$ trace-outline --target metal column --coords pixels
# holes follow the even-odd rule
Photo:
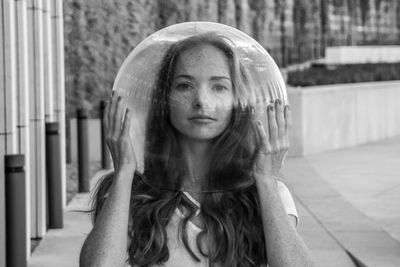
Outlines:
[[[24,167],[25,161],[24,155],[5,155],[5,169],[6,177],[5,175],[6,189],[6,228],[7,232],[6,237],[6,267],[27,267],[28,258],[26,252],[27,248],[27,244],[26,240],[27,236],[27,223],[26,212],[27,208],[26,201],[26,180]]]
[[[90,170],[89,147],[89,137],[88,114],[88,110],[84,109],[79,109],[78,112],[78,161],[79,183],[79,192],[90,192],[90,186],[89,182],[90,176]]]
[[[101,128],[101,138],[102,164],[102,168],[105,169],[110,169],[111,167],[111,161],[110,152],[106,143],[106,135],[103,123],[103,118],[106,106],[106,102],[105,101],[101,101],[100,104],[101,124],[100,122]]]
[[[60,141],[59,124],[57,121],[52,123],[46,123],[46,159],[47,181],[48,203],[49,224],[49,228],[63,228],[63,203],[62,188],[61,165]]]

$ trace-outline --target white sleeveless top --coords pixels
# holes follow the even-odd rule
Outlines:
[[[202,256],[199,251],[196,242],[197,235],[203,230],[190,221],[189,221],[187,225],[188,241],[191,249],[202,262],[195,261],[188,252],[178,235],[179,223],[185,217],[179,209],[177,208],[171,218],[166,230],[168,237],[167,245],[169,250],[169,260],[162,266],[169,267],[208,267],[209,265],[208,259]],[[282,182],[278,181],[278,188],[279,194],[286,212],[288,214],[295,216],[296,220],[296,226],[298,223],[298,216],[294,201],[290,192],[286,186]],[[132,266],[127,263],[126,267]],[[153,265],[153,267],[160,266],[162,265]]]

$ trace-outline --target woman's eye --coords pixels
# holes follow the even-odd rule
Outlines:
[[[179,90],[188,90],[192,88],[192,85],[188,83],[180,83],[176,85],[176,88]]]
[[[214,90],[219,91],[223,91],[228,89],[226,86],[222,85],[214,85]]]

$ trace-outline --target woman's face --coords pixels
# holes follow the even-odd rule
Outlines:
[[[229,123],[232,115],[234,97],[228,60],[222,51],[211,45],[199,45],[183,52],[178,58],[170,95],[170,119],[173,125],[180,133],[189,138],[199,140],[209,140],[218,136],[222,133]]]

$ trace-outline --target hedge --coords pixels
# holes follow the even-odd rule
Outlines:
[[[360,64],[328,66],[314,66],[308,69],[300,71],[293,71],[288,73],[287,83],[292,86],[307,86],[322,85],[344,83],[353,83],[362,82],[377,81],[400,80],[400,63],[383,63],[379,64]]]

